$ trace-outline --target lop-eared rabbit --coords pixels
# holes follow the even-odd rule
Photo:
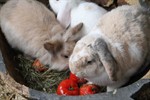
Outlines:
[[[69,67],[72,73],[81,78],[84,78],[91,82],[100,86],[107,86],[107,91],[111,91],[120,87],[126,83],[129,79],[143,64],[147,65],[150,61],[150,18],[149,13],[147,9],[138,5],[131,6],[127,5],[124,5],[113,10],[104,15],[99,21],[98,23],[92,31],[87,35],[82,38],[77,42],[72,54],[70,57],[69,62]]]
[[[62,70],[68,68],[68,59],[70,55],[71,54],[77,40],[78,41],[80,37],[80,35],[79,34],[75,34],[81,29],[83,24],[81,23],[72,28],[64,29],[56,19],[54,13],[52,12],[41,3],[35,0],[10,0],[5,4],[3,5],[0,11],[0,25],[3,32],[9,44],[14,48],[18,49],[27,55],[38,59],[45,65],[49,65],[50,70],[51,69]]]

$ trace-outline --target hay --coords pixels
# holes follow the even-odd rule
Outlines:
[[[1,77],[0,75],[0,100],[29,100],[27,99],[21,95],[19,94],[8,86],[5,82],[4,84],[4,81]]]
[[[35,70],[32,65],[33,63],[33,61],[26,58],[22,55],[19,54],[19,55],[14,58],[17,59],[19,62],[19,67],[17,69],[21,74],[26,82],[28,87],[30,87],[30,88],[42,91],[49,93],[55,93],[56,91],[56,89],[59,83],[63,80],[67,78],[68,78],[70,71],[69,73],[69,69],[65,71],[58,71],[52,70],[48,70],[44,72],[39,72],[35,71]]]

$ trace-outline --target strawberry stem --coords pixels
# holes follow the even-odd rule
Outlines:
[[[69,90],[73,90],[75,89],[71,86],[70,85]]]

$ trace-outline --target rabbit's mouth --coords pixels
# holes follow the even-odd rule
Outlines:
[[[69,69],[69,65],[67,65],[64,67],[64,71],[65,70]]]
[[[78,72],[77,71],[76,76],[80,78],[85,78],[85,73],[83,72]]]

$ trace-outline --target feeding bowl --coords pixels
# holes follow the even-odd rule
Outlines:
[[[9,88],[11,88],[19,94],[29,99],[38,100],[150,100],[150,79],[141,79],[141,77],[145,75],[149,70],[150,69],[149,65],[142,65],[142,66],[136,74],[132,77],[131,77],[130,81],[120,88],[115,91],[109,92],[100,93],[92,95],[82,96],[59,96],[55,94],[56,93],[51,94],[44,92],[32,89],[26,86],[25,86],[24,82],[25,82],[20,74],[16,69],[19,63],[14,60],[14,56],[16,56],[16,54],[15,50],[11,48],[9,44],[7,42],[3,34],[0,29],[0,76],[1,80],[3,80],[5,84],[7,84]],[[45,3],[46,0],[42,1]]]

